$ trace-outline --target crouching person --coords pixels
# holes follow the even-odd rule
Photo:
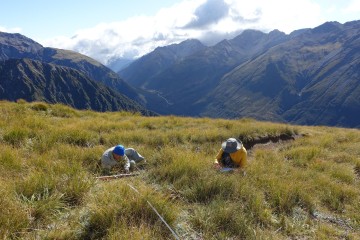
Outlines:
[[[241,142],[234,138],[230,138],[223,142],[221,148],[218,153],[215,159],[214,163],[215,167],[221,170],[233,170],[237,168],[241,170],[245,176],[245,167],[247,163],[247,152],[245,148],[242,144]]]
[[[140,162],[145,162],[145,161],[144,157],[139,154],[135,149],[131,148],[126,148],[122,145],[117,145],[106,150],[103,154],[101,158],[101,165],[103,169],[104,174],[109,174],[112,169],[115,168],[120,168],[127,173],[134,169],[136,164]]]

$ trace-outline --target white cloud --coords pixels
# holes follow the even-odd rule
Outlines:
[[[229,10],[229,5],[225,2],[222,0],[209,0],[197,7],[194,13],[194,18],[183,28],[205,28],[218,22],[222,19],[228,16]]]
[[[15,33],[21,33],[22,31],[22,29],[18,27],[14,28],[9,28],[1,26],[0,27],[0,32]]]
[[[353,20],[359,20],[360,12],[360,1],[358,0],[353,0],[343,9],[342,10],[342,15],[354,18]],[[341,18],[341,22],[347,21],[342,19]]]
[[[360,13],[360,1],[356,0],[352,0],[349,4],[345,9],[345,11],[350,12],[355,12]]]
[[[92,57],[105,63],[113,57],[138,57],[154,49],[155,47],[169,44],[173,42],[178,42],[191,37],[190,31],[186,32],[180,28],[191,20],[192,14],[191,9],[195,8],[198,1],[186,1],[171,8],[165,9],[161,9],[156,16],[136,16],[121,22],[105,23],[99,24],[93,28],[80,30],[71,38],[62,37],[46,40],[44,45],[49,46],[74,50]]]
[[[163,8],[154,16],[135,16],[124,21],[109,23],[102,23],[92,28],[79,30],[73,38],[59,37],[45,41],[41,44],[47,46],[75,50],[105,63],[113,58],[124,57],[128,58],[139,57],[151,51],[157,47],[179,42],[191,38],[196,38],[208,44],[213,44],[225,38],[231,38],[238,34],[245,29],[258,29],[266,32],[275,29],[288,33],[294,30],[309,27],[315,27],[327,21],[325,10],[320,8],[320,5],[313,0],[292,1],[284,0],[209,0],[185,0],[169,8]],[[359,9],[359,1],[354,0],[351,7]]]

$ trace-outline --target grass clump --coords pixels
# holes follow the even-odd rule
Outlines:
[[[0,156],[0,172],[4,177],[7,176],[21,172],[22,168],[22,164],[19,160],[19,155],[18,151],[9,146],[5,145],[1,145],[0,148],[1,155]]]
[[[196,210],[191,220],[194,226],[198,231],[202,233],[205,239],[230,239],[235,236],[240,239],[254,239],[254,235],[251,227],[252,225],[243,210],[241,204],[221,200],[219,201],[214,201],[209,205],[205,207],[199,208]]]
[[[9,129],[3,136],[3,140],[7,143],[15,147],[18,147],[24,144],[26,139],[29,137],[29,131],[19,126],[20,127],[12,128],[14,129]]]
[[[15,239],[21,236],[21,232],[26,231],[30,225],[30,221],[28,217],[28,213],[22,202],[17,198],[14,194],[12,190],[12,186],[7,184],[5,181],[0,181],[1,186],[0,191],[1,196],[0,201],[0,239],[6,239],[11,238]]]
[[[80,218],[82,227],[80,237],[82,239],[88,239],[111,238],[117,236],[128,236],[132,233],[140,237],[145,236],[149,239],[168,239],[172,235],[160,220],[148,203],[149,202],[157,209],[161,210],[162,217],[172,226],[176,218],[178,210],[170,205],[166,196],[160,196],[153,193],[145,186],[136,186],[135,191],[133,188],[134,186],[126,184],[126,182],[121,183],[107,184],[98,189],[99,193],[92,196],[84,213]],[[134,227],[141,232],[134,231]]]
[[[36,111],[41,111],[45,112],[47,111],[49,107],[48,104],[41,102],[36,102],[31,104],[31,109],[35,110]]]

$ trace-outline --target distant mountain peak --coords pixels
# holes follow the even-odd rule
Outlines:
[[[245,46],[252,45],[260,39],[267,35],[267,34],[258,30],[254,30],[250,29],[242,32],[241,34],[230,40],[231,43],[240,46]]]
[[[119,75],[123,77],[127,81],[131,84],[137,87],[143,88],[146,80],[139,76],[145,75],[149,78],[166,69],[175,63],[180,61],[185,58],[207,47],[198,40],[194,39],[189,39],[184,41],[177,44],[173,44],[166,46],[160,47],[138,59],[132,63],[126,68],[119,72]],[[133,79],[137,79],[134,82]]]
[[[167,50],[171,51],[178,56],[183,57],[188,56],[188,55],[193,53],[193,52],[206,47],[200,42],[202,41],[200,41],[196,39],[188,39],[179,43],[172,44],[167,46],[158,47],[152,52],[163,51],[161,50],[169,51]]]
[[[319,26],[312,29],[312,32],[315,33],[326,33],[337,30],[341,29],[343,26],[343,25],[336,21],[328,21],[330,22],[325,22],[325,23]]]
[[[248,30],[245,30],[240,34],[234,38],[232,39],[235,40],[243,39],[247,40],[245,39],[260,37],[265,35],[267,34],[259,30],[250,29],[246,29]]]
[[[35,52],[40,50],[44,47],[42,45],[25,36],[18,33],[10,33],[0,32],[0,45],[2,46],[0,49],[4,50],[5,45],[6,46],[10,46],[15,48],[22,52]]]
[[[283,32],[277,29],[271,31],[267,34],[271,37],[285,36],[286,34]]]
[[[356,20],[354,21],[347,22],[343,25],[347,27],[349,27],[347,26],[353,27],[357,26],[358,28],[360,25],[360,20]]]

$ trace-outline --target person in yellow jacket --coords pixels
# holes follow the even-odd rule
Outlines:
[[[247,164],[247,152],[245,148],[241,142],[234,138],[230,138],[223,142],[221,148],[218,153],[215,159],[214,163],[216,168],[222,169],[226,168],[228,169],[239,168],[245,173],[244,169]]]

